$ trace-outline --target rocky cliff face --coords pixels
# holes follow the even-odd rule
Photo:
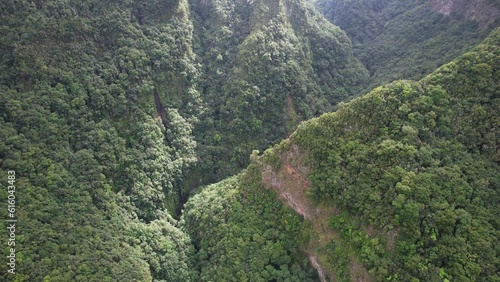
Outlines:
[[[500,25],[500,5],[498,2],[490,0],[477,0],[473,1],[461,0],[430,0],[429,3],[431,9],[444,15],[457,14],[461,15],[471,20],[479,22],[484,28],[492,25],[495,27]]]

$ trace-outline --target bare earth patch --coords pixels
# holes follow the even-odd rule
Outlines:
[[[294,144],[289,150],[280,156],[282,165],[277,171],[270,165],[264,164],[262,171],[262,182],[267,189],[273,189],[285,204],[293,209],[305,219],[309,221],[312,225],[313,234],[306,248],[311,264],[317,271],[321,281],[336,281],[333,269],[328,265],[326,256],[317,251],[325,248],[328,243],[332,241],[341,241],[335,231],[329,228],[329,220],[332,215],[340,213],[335,207],[321,205],[317,206],[308,198],[307,193],[310,188],[310,184],[307,178],[310,168],[303,163],[306,154],[300,151],[299,147]],[[373,281],[373,280],[364,266],[358,262],[356,257],[352,256],[350,269],[352,281]]]

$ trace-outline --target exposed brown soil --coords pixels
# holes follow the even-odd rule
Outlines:
[[[309,259],[311,263],[312,266],[318,271],[318,275],[319,275],[321,281],[327,281],[326,273],[325,272],[319,264],[315,255],[311,253],[309,255]]]
[[[341,241],[335,231],[329,228],[329,220],[332,215],[340,213],[335,207],[327,206],[321,204],[317,206],[311,201],[307,195],[310,185],[307,179],[310,169],[309,167],[303,164],[305,153],[301,152],[297,145],[292,145],[290,149],[281,155],[282,166],[277,171],[269,165],[264,165],[262,172],[262,180],[266,188],[275,190],[280,199],[286,204],[311,223],[313,232],[309,242],[306,247],[311,265],[317,270],[321,281],[336,281],[332,268],[328,266],[326,255],[318,251],[325,248],[328,243],[332,241]],[[364,266],[360,264],[354,256],[351,259],[351,278],[355,281],[374,281],[371,277]]]

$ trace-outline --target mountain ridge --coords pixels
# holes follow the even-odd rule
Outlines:
[[[0,175],[16,175],[15,179],[2,177],[1,199],[6,199],[16,188],[16,276],[7,273],[8,265],[0,262],[1,281],[297,281],[366,279],[370,280],[481,281],[498,280],[498,149],[498,30],[481,45],[420,81],[399,81],[376,89],[351,103],[338,103],[361,94],[368,81],[368,72],[355,56],[357,43],[301,0],[218,1],[114,1],[35,1],[7,0],[0,5]],[[479,25],[418,8],[391,22],[391,30],[406,40],[430,40],[440,50],[448,50],[444,37],[457,46],[477,30]],[[409,60],[399,71],[404,76],[424,64]],[[5,221],[0,222],[0,237],[10,237]],[[289,137],[261,156],[254,149],[263,150]],[[452,47],[446,57],[466,51]],[[403,24],[410,22],[421,29],[411,31]],[[394,63],[383,56],[375,56],[378,62]],[[7,210],[8,201],[1,201],[0,210]],[[3,247],[4,259],[13,251]],[[467,44],[481,40],[482,32]],[[410,53],[397,53],[400,59]]]
[[[248,163],[248,156],[253,149],[263,149],[290,134],[300,121],[333,109],[338,102],[352,96],[363,88],[368,74],[359,61],[353,56],[349,38],[343,31],[328,22],[312,8],[297,0],[258,0],[260,1],[208,2],[190,1],[196,27],[194,35],[197,39],[195,51],[203,67],[201,71],[200,92],[205,100],[206,111],[195,131],[198,143],[201,163],[199,172],[212,182],[226,176],[236,173]]]
[[[458,14],[463,16],[468,19],[479,22],[483,27],[487,27],[493,24],[493,25],[497,26],[500,24],[499,20],[500,14],[500,6],[497,2],[493,1],[483,0],[469,1],[461,0],[429,0],[428,3],[432,10],[436,11],[447,16],[451,14]]]
[[[352,40],[355,54],[369,70],[371,78],[369,90],[377,86],[401,79],[420,79],[442,65],[452,60],[461,54],[470,50],[482,41],[499,23],[498,5],[488,0],[466,1],[450,1],[406,0],[402,1],[388,0],[355,0],[351,1],[337,0],[319,0],[314,2],[315,7],[331,22],[345,30]],[[480,15],[485,17],[473,20],[471,15]]]
[[[497,145],[500,106],[499,91],[500,30],[496,29],[482,44],[419,81],[399,81],[380,87],[346,104],[341,104],[338,110],[304,122],[289,138],[258,156],[256,151],[252,155],[252,162],[233,187],[232,194],[252,197],[273,191],[273,196],[294,211],[302,221],[301,251],[318,273],[318,278],[324,281],[402,281],[495,281],[498,277],[497,243],[499,239],[498,222],[499,149]],[[249,223],[239,223],[228,219],[227,224],[247,227]],[[189,202],[187,213],[192,215],[197,208]],[[225,203],[223,208],[212,207],[220,212],[225,212],[230,203]],[[224,184],[216,184],[209,190],[214,191],[223,188]],[[210,239],[202,235],[201,239],[210,245]],[[286,228],[287,222],[275,223]],[[187,223],[187,230],[193,228],[192,223]],[[252,204],[247,203],[246,208],[253,210]]]

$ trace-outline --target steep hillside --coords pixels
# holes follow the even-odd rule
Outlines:
[[[259,182],[260,174],[257,166],[251,165],[245,173],[206,187],[186,203],[182,221],[192,239],[197,250],[197,267],[202,281],[317,281],[316,271],[308,263],[305,252],[299,248],[307,239],[306,227],[292,210],[288,209],[276,200],[272,191],[264,189],[263,185]]]
[[[484,44],[419,82],[404,81],[385,86],[348,104],[337,103],[365,89],[369,73],[354,56],[349,37],[300,0],[215,1],[191,0],[145,1],[132,0],[36,1],[9,0],[0,2],[0,208],[4,212],[0,232],[3,241],[0,281],[288,281],[347,280],[498,281],[498,192],[499,32],[495,32]],[[239,171],[250,162],[248,168],[235,177],[191,191],[198,184],[211,182]],[[286,141],[259,157],[255,150],[289,137]],[[455,25],[450,21],[451,30],[465,26],[464,38],[477,31],[473,25]],[[336,112],[305,122],[293,133],[301,121],[338,108]],[[11,264],[4,263],[13,252],[16,256],[15,275]],[[15,245],[7,241],[14,233],[10,227],[15,224]],[[407,12],[420,20],[419,8]],[[180,212],[190,192],[194,194]]]
[[[485,27],[492,25],[498,26],[500,23],[500,5],[499,1],[483,0],[468,1],[464,0],[429,0],[429,4],[432,10],[448,16],[452,14],[460,15],[470,20],[478,22]]]
[[[259,157],[254,153],[249,167],[239,177],[205,188],[186,205],[185,218],[186,228],[195,240],[202,274],[209,277],[214,265],[225,270],[228,279],[242,280],[238,277],[266,277],[270,276],[250,276],[256,273],[274,273],[289,267],[299,257],[308,258],[310,267],[316,268],[320,279],[334,281],[499,281],[499,223],[500,151],[498,146],[500,133],[500,30],[497,29],[479,46],[419,81],[400,81],[375,89],[370,93],[347,104],[341,104],[338,110],[303,123],[289,138]],[[279,258],[269,254],[261,236],[280,247]],[[288,210],[272,201],[275,196],[296,213],[295,218]],[[262,257],[266,263],[254,264],[252,257]],[[236,254],[247,254],[234,258],[225,255]],[[273,262],[281,258],[285,259],[281,264]],[[211,199],[203,204],[200,199]]]
[[[367,75],[366,69],[353,57],[349,40],[346,35],[300,1],[221,2],[153,1],[23,1],[13,0],[0,3],[0,133],[0,171],[2,175],[15,174],[15,180],[8,184],[6,176],[0,180],[16,191],[17,243],[18,281],[145,281],[152,280],[182,281],[197,280],[192,241],[172,217],[177,217],[189,191],[199,181],[210,181],[234,173],[247,164],[248,154],[254,148],[264,148],[291,133],[299,121],[329,110],[339,101],[361,89]],[[6,271],[8,265],[1,263],[2,280],[15,280]],[[6,223],[2,221],[0,235],[8,238]],[[189,182],[185,181],[188,170],[197,162],[201,162],[189,175]],[[10,192],[3,188],[0,195],[5,200]],[[7,201],[1,201],[0,208],[7,211]],[[11,251],[4,247],[5,257]]]
[[[193,247],[189,237],[176,227],[176,223],[169,214],[174,212],[178,202],[178,188],[185,169],[195,161],[194,142],[191,131],[199,102],[195,87],[191,46],[192,30],[187,3],[183,1],[151,2],[146,5],[139,1],[2,1],[0,8],[1,25],[0,40],[0,169],[2,188],[0,192],[2,219],[7,216],[7,175],[16,176],[9,184],[16,197],[16,276],[8,273],[5,260],[11,249],[2,244],[1,281],[123,281],[144,281],[157,280],[180,281],[197,280],[191,264]],[[0,237],[9,238],[6,221],[0,223]],[[158,113],[155,104],[155,92],[162,104],[163,114]]]
[[[335,0],[316,0],[315,4],[328,20],[345,30],[352,40],[356,56],[360,59],[370,72],[372,86],[380,85],[399,79],[419,79],[428,74],[443,64],[448,62],[472,48],[485,38],[492,29],[499,25],[500,16],[497,4],[493,1],[484,0],[468,1],[389,0],[357,0],[353,1]]]
[[[344,32],[329,23],[314,10],[299,0],[219,1],[192,0],[191,5],[195,21],[196,51],[202,65],[200,90],[206,106],[206,112],[200,118],[196,133],[199,149],[201,174],[213,181],[235,173],[248,164],[248,156],[253,149],[263,149],[287,136],[294,130],[299,122],[325,112],[332,110],[333,106],[363,89],[367,76],[366,69],[353,57],[350,41]]]

